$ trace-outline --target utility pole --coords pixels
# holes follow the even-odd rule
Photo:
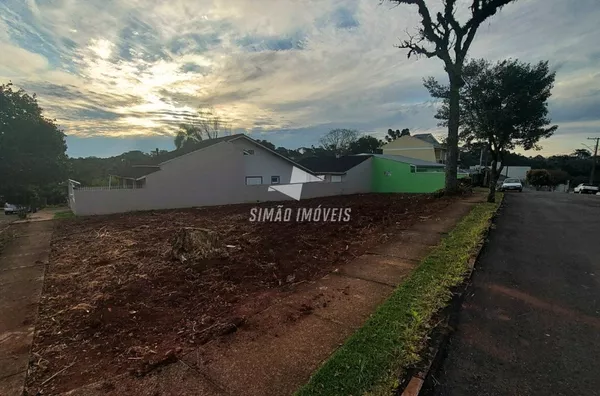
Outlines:
[[[592,167],[590,177],[590,185],[593,185],[595,176],[595,170],[597,162],[598,149],[599,145],[600,137],[597,137],[593,138],[588,138],[588,140],[595,140],[596,142],[593,157]]]

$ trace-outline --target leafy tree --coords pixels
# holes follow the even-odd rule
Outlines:
[[[42,111],[37,102],[36,94],[30,95],[23,90],[14,90],[12,84],[8,83],[0,86],[0,195],[6,201],[18,204],[36,204],[36,200],[42,191],[66,179],[67,163],[65,135],[57,126],[54,121],[43,116]]]
[[[350,149],[350,145],[354,142],[358,140],[358,131],[354,129],[333,129],[321,138],[319,141],[321,148],[332,153],[336,155],[343,155],[348,153]]]
[[[526,179],[528,183],[536,188],[536,190],[540,190],[543,187],[552,185],[551,176],[549,171],[545,169],[533,169],[527,172]]]
[[[460,139],[468,143],[475,142],[483,142],[487,144],[492,160],[488,201],[493,202],[495,198],[495,189],[498,177],[505,163],[504,159],[507,152],[519,146],[527,150],[538,147],[539,139],[550,137],[558,126],[548,126],[551,122],[548,116],[548,101],[554,84],[555,73],[549,71],[548,62],[541,62],[535,65],[520,62],[516,60],[504,60],[493,65],[482,59],[471,61],[465,65],[462,76],[464,83],[460,91],[461,134]],[[443,103],[436,116],[446,126],[450,121],[450,87],[439,84],[434,78],[425,79],[425,86],[433,97],[442,99]],[[502,164],[497,172],[498,162]]]
[[[391,142],[403,136],[410,136],[410,132],[408,128],[406,128],[401,131],[400,130],[396,130],[388,129],[387,136],[386,134],[385,139],[387,142]]]
[[[349,147],[349,152],[352,154],[358,154],[367,153],[376,154],[381,152],[382,141],[370,135],[366,135],[361,137],[356,141],[351,143]]]
[[[275,151],[276,150],[276,146],[272,143],[266,140],[256,140],[258,143],[270,149]]]
[[[391,142],[395,140],[401,136],[401,132],[398,130],[395,131],[391,129],[388,129],[387,134],[385,137],[385,139],[387,142]]]
[[[460,97],[460,91],[463,85],[463,67],[468,51],[481,24],[496,13],[499,9],[516,0],[472,0],[471,5],[465,12],[471,14],[463,25],[456,17],[457,0],[445,0],[443,10],[433,15],[427,5],[425,0],[389,0],[394,3],[416,5],[421,19],[421,25],[416,35],[409,35],[408,39],[401,42],[398,48],[409,49],[408,58],[413,54],[419,56],[436,57],[442,60],[449,79],[448,106],[448,120],[447,159],[445,189],[448,193],[458,192],[457,174],[460,115],[459,105]]]
[[[203,139],[201,131],[198,127],[192,124],[180,124],[179,129],[175,137],[174,142],[176,148],[181,149],[189,145],[202,141]]]
[[[586,149],[577,149],[570,155],[572,156],[581,159],[590,159],[592,156],[592,152]]]
[[[201,107],[193,117],[186,123],[180,125],[179,130],[176,135],[174,141],[176,148],[179,149],[206,139],[213,139],[231,134],[231,125],[223,119],[212,107]]]
[[[278,153],[282,155],[295,161],[296,161],[302,158],[303,156],[300,150],[290,149],[289,149],[282,147],[278,147],[274,150]]]
[[[570,180],[570,175],[566,172],[562,170],[558,169],[551,169],[553,170],[549,170],[550,178],[550,186],[552,187],[553,191],[558,185],[565,184]]]

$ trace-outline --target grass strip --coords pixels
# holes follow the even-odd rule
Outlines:
[[[348,396],[390,394],[397,382],[402,370],[418,362],[420,358],[419,354],[432,325],[432,319],[436,312],[445,306],[451,298],[451,289],[462,282],[468,269],[468,261],[476,251],[490,225],[490,221],[500,204],[483,203],[475,206],[422,262],[406,281],[401,284],[387,301],[382,304],[364,325],[358,330],[314,373],[309,382],[296,392],[296,396],[333,395]]]
[[[72,211],[68,210],[64,211],[60,211],[55,213],[53,219],[66,219],[75,217],[74,213]]]

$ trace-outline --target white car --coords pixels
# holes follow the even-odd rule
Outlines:
[[[596,186],[588,184],[584,183],[580,184],[574,188],[574,193],[583,194],[596,194],[599,192],[599,188]]]
[[[4,211],[5,215],[13,214],[17,212],[18,211],[18,207],[16,205],[8,204],[10,203],[5,203],[4,206]]]
[[[523,186],[520,179],[516,178],[506,178],[502,183],[499,189],[501,192],[508,191],[517,191],[522,192],[523,188]]]

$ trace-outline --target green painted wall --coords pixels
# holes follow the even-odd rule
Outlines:
[[[372,162],[372,191],[380,193],[394,192],[403,193],[428,193],[436,191],[444,187],[445,175],[444,171],[434,172],[431,171],[411,173],[410,165],[408,164],[381,158],[373,157]],[[388,171],[389,175],[385,176]]]

